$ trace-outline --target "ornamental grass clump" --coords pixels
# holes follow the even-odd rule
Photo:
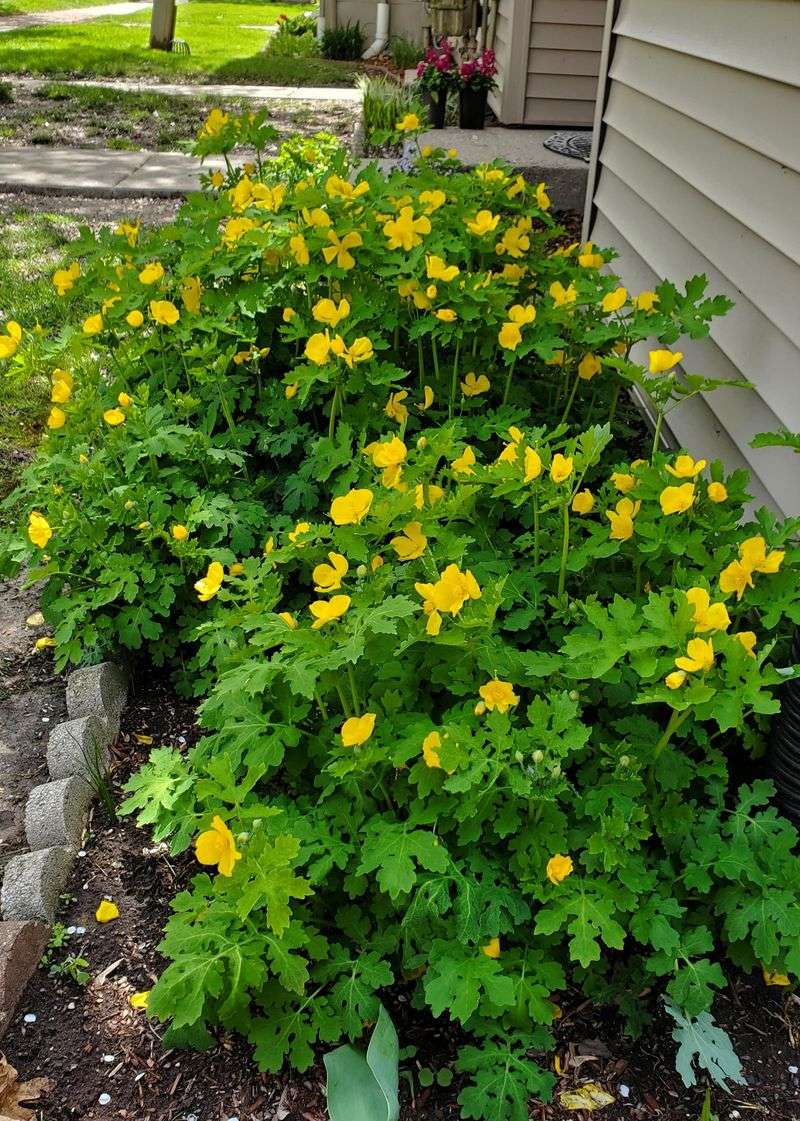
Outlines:
[[[10,554],[33,560],[60,665],[126,646],[167,662],[199,697],[204,737],[185,755],[160,746],[130,783],[124,810],[200,863],[176,900],[161,949],[170,963],[148,998],[148,1015],[170,1023],[170,1040],[200,1044],[218,1024],[246,1035],[263,1070],[310,1066],[317,1045],[361,1038],[398,982],[412,990],[414,1006],[459,1025],[462,1115],[524,1121],[530,1095],[547,1101],[555,1082],[544,1057],[566,988],[619,1007],[632,1029],[649,1013],[639,994],[657,986],[689,1020],[711,1008],[731,963],[790,981],[800,976],[800,869],[793,826],[776,815],[759,761],[790,663],[790,633],[800,618],[798,526],[763,511],[743,525],[748,478],[690,450],[666,454],[658,440],[664,417],[684,399],[719,384],[678,370],[680,336],[701,337],[728,302],[705,296],[705,278],[631,294],[607,268],[611,252],[568,241],[552,215],[549,194],[496,163],[466,172],[446,152],[424,149],[411,172],[354,171],[345,152],[302,148],[211,180],[167,229],[147,234],[132,225],[79,242],[80,270],[58,282],[102,321],[69,326],[52,342],[22,326],[16,350],[42,365],[80,355],[80,377],[53,380],[61,415],[25,480],[29,514]],[[206,154],[270,138],[264,117],[233,119],[210,117],[199,149]],[[648,396],[658,425],[654,441],[632,424],[625,389]]]

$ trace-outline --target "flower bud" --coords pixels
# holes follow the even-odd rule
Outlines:
[[[486,706],[483,701],[479,701],[475,706],[474,711],[475,715],[479,716],[483,715],[486,711]]]
[[[356,575],[360,578],[364,578],[367,573],[367,566],[364,564],[359,564],[356,569]]]
[[[577,701],[580,699],[580,695],[578,691],[573,689],[569,693],[569,699],[573,701]]]
[[[619,765],[624,768],[630,767],[630,758],[626,755],[622,755],[619,759]]]
[[[551,769],[551,776],[555,779],[560,778],[562,774],[562,770],[559,764],[555,764]]]
[[[427,445],[427,438],[423,435],[418,438],[416,445],[417,449],[420,450],[424,449]]]
[[[537,764],[541,764],[544,759],[544,754],[542,750],[537,749],[533,752],[532,757],[533,762]]]
[[[514,757],[517,763],[522,763],[524,758],[522,751],[516,750]]]

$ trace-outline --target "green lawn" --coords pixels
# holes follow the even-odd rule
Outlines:
[[[175,36],[190,43],[191,55],[151,51],[148,46],[150,12],[111,17],[71,26],[33,28],[0,36],[0,73],[22,73],[60,77],[147,77],[169,81],[248,82],[285,85],[351,85],[355,71],[353,65],[314,58],[306,59],[271,58],[262,54],[269,32],[254,29],[274,24],[280,12],[295,13],[296,5],[209,2],[196,0],[178,7]]]
[[[26,13],[34,13],[65,9],[80,8],[106,3],[116,2],[114,0],[0,0],[0,17]]]

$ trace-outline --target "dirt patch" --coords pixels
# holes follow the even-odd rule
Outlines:
[[[220,100],[212,97],[195,98],[162,94],[121,91],[97,87],[83,87],[54,82],[38,87],[15,85],[13,101],[3,105],[0,137],[7,148],[35,145],[54,145],[73,148],[111,148],[121,150],[174,150],[193,141],[211,108],[218,107],[235,115],[262,107],[243,99]],[[285,100],[269,102],[270,121],[281,135],[268,154],[275,154],[283,140],[292,135],[312,135],[323,130],[349,142],[356,124],[359,109],[351,103],[324,102],[320,103]]]
[[[0,194],[0,221],[15,216],[36,213],[54,214],[75,219],[74,223],[63,227],[69,240],[74,240],[79,236],[80,227],[88,225],[93,231],[105,226],[115,225],[125,218],[141,221],[142,225],[163,225],[173,220],[182,202],[180,199],[129,198],[121,199],[108,199],[82,196],[48,195],[36,193],[14,192]]]
[[[0,583],[0,865],[4,865],[10,856],[26,847],[24,835],[24,809],[30,789],[48,780],[45,753],[49,730],[66,716],[64,701],[65,682],[52,672],[52,662],[48,654],[33,651],[35,638],[45,633],[45,627],[29,627],[25,620],[39,610],[35,590],[24,591],[20,581]]]

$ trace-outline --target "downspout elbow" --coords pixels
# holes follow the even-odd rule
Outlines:
[[[376,30],[375,39],[362,55],[362,59],[367,60],[376,57],[386,48],[389,38],[390,4],[383,0],[379,0],[377,7]]]

